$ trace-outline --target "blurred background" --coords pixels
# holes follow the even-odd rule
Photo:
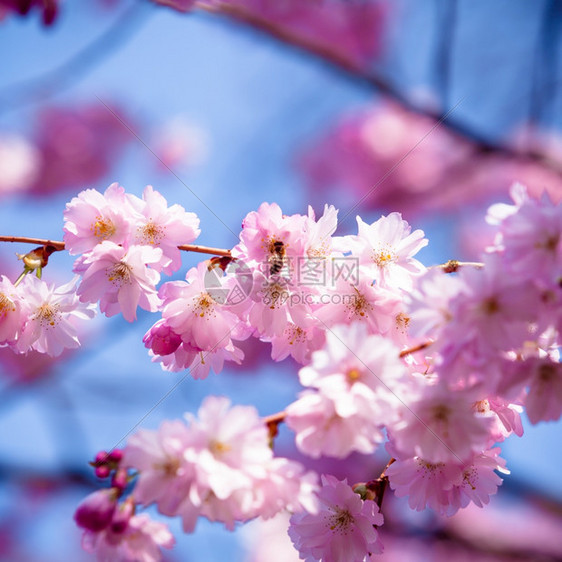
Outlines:
[[[400,211],[413,227],[424,229],[431,244],[418,256],[426,264],[475,259],[490,238],[483,217],[488,203],[508,200],[508,187],[517,179],[537,195],[546,190],[554,200],[562,200],[562,4],[556,0],[222,0],[143,0],[0,0],[0,234],[62,239],[62,214],[66,202],[84,188],[103,190],[115,180],[139,196],[147,183],[201,218],[201,245],[232,248],[244,216],[264,201],[279,203],[285,213],[304,213],[309,203],[319,212],[326,201],[341,208],[340,234],[354,231],[356,213],[370,223],[388,211]],[[255,404],[263,416],[282,410],[298,391],[296,363],[271,363],[267,344],[246,345],[246,362],[200,382],[187,377],[156,408],[152,409],[185,375],[165,373],[150,361],[140,339],[157,316],[142,312],[134,325],[119,318],[98,318],[83,337],[84,347],[55,361],[40,355],[19,356],[0,348],[0,561],[5,562],[79,562],[93,559],[80,550],[80,534],[71,517],[81,498],[100,486],[87,463],[98,450],[114,448],[140,420],[147,429],[196,409],[207,394],[224,394],[241,404]],[[385,496],[383,539],[387,551],[379,560],[406,561],[461,560],[562,560],[562,446],[562,424],[529,425],[525,418],[525,436],[511,438],[501,447],[511,473],[486,509],[469,508],[450,519],[410,511],[404,502]],[[298,559],[287,540],[283,518],[266,523],[254,522],[232,533],[201,520],[195,535],[182,535],[178,521],[169,522],[178,544],[166,561],[290,562]],[[355,455],[345,462],[304,462],[355,483],[379,475],[387,460],[384,451],[372,458]],[[0,272],[15,280],[21,269],[15,255],[32,247],[1,243]],[[70,280],[72,259],[62,253],[54,254],[43,278],[56,283]],[[299,459],[283,427],[275,452]],[[182,275],[199,260],[195,255],[185,254]]]

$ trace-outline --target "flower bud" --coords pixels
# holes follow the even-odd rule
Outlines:
[[[78,526],[91,531],[98,532],[106,528],[111,522],[117,503],[117,498],[118,494],[115,488],[98,490],[87,496],[79,505],[74,515],[74,518]]]
[[[128,474],[126,469],[120,468],[114,474],[111,483],[114,488],[118,489],[120,493],[127,487],[128,483]]]
[[[107,478],[111,472],[110,468],[106,465],[102,465],[95,468],[95,473],[98,478]]]
[[[134,515],[135,510],[135,506],[134,502],[130,496],[125,502],[123,502],[115,512],[111,524],[111,531],[114,533],[123,533],[128,527],[130,518]]]

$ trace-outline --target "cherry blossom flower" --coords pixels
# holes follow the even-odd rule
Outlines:
[[[334,401],[336,411],[339,416],[346,417],[359,413],[381,424],[387,422],[397,399],[395,392],[400,390],[407,370],[398,358],[400,351],[389,341],[379,336],[369,335],[366,327],[360,323],[355,323],[348,327],[341,325],[333,328],[326,335],[326,343],[324,348],[313,353],[311,365],[302,368],[299,372],[299,378],[303,385],[319,389],[325,395]]]
[[[308,217],[301,215],[284,216],[281,209],[276,203],[271,204],[263,203],[258,210],[248,213],[242,223],[242,231],[240,235],[240,243],[232,249],[232,255],[250,266],[259,265],[263,273],[267,275],[275,273],[286,272],[293,266],[297,258],[305,255],[306,236]]]
[[[498,471],[505,474],[509,474],[509,470],[505,468],[505,460],[499,457],[500,449],[496,447],[475,456],[470,464],[462,467],[462,479],[460,483],[455,485],[452,490],[450,504],[447,514],[451,515],[456,512],[460,507],[464,508],[471,502],[481,508],[490,501],[490,496],[497,493],[497,488],[502,484],[502,479],[494,471]]]
[[[65,247],[71,255],[78,254],[92,250],[96,245],[104,241],[110,241],[116,244],[126,244],[129,240],[133,214],[133,210],[125,193],[124,188],[116,183],[112,183],[103,194],[93,189],[88,189],[81,192],[67,204],[64,214],[64,237]]]
[[[384,436],[379,425],[369,416],[354,414],[343,416],[337,414],[334,400],[319,392],[305,391],[300,395],[298,400],[289,405],[286,409],[286,425],[296,433],[296,445],[302,453],[313,458],[324,456],[343,458],[347,457],[354,451],[366,454],[374,452],[376,446],[384,440]]]
[[[391,289],[400,289],[411,290],[414,278],[425,271],[425,267],[413,257],[420,249],[427,245],[428,241],[421,230],[411,231],[411,227],[404,221],[399,213],[392,213],[387,216],[383,216],[370,225],[362,221],[361,217],[357,217],[358,229],[357,240],[358,244],[357,253],[366,275],[374,272],[374,278],[378,284]]]
[[[306,224],[306,229],[308,233],[307,240],[306,255],[310,258],[325,258],[330,256],[332,252],[332,237],[337,227],[337,220],[338,210],[332,205],[324,205],[324,213],[316,222],[314,210],[309,205],[308,217],[309,219]]]
[[[458,277],[446,274],[440,269],[429,269],[425,274],[417,278],[413,289],[406,297],[407,308],[410,319],[409,327],[411,335],[415,337],[432,337],[437,339],[441,328],[453,319],[450,302],[463,289],[463,284]]]
[[[314,317],[318,318],[324,327],[329,327],[340,324],[362,323],[369,327],[369,332],[373,334],[386,334],[395,324],[396,317],[400,312],[400,301],[396,294],[377,285],[372,285],[372,280],[364,276],[354,283],[343,276],[336,278],[334,288],[328,287],[321,296],[318,304],[314,311]]]
[[[473,407],[474,401],[472,391],[451,391],[440,385],[428,385],[417,399],[408,400],[407,405],[402,404],[398,412],[399,420],[389,422],[389,432],[393,446],[402,456],[417,456],[431,463],[452,462],[464,462],[476,452],[481,452],[485,447],[489,437],[492,421],[489,417],[479,414]]]
[[[65,348],[76,348],[80,346],[78,336],[79,330],[84,323],[95,316],[95,305],[80,302],[76,292],[77,277],[62,286],[49,285],[31,275],[27,275],[19,287],[20,294],[24,296],[27,321],[16,344],[18,352],[24,353],[31,349],[54,356],[60,355]]]
[[[300,464],[283,458],[274,458],[269,443],[269,432],[253,407],[231,406],[228,398],[211,396],[205,399],[196,417],[186,414],[187,425],[179,421],[162,425],[158,431],[143,430],[131,438],[125,450],[123,460],[124,465],[141,471],[134,495],[143,505],[156,502],[160,511],[168,515],[181,515],[185,531],[192,531],[200,515],[214,521],[221,521],[231,530],[236,521],[244,521],[259,515],[269,517],[286,508],[297,510],[314,507],[313,494],[317,488],[314,473],[306,473]]]
[[[426,461],[418,457],[402,459],[396,459],[385,471],[391,488],[397,497],[403,497],[408,496],[408,503],[411,508],[420,512],[428,506],[438,513],[446,513],[450,503],[450,492],[455,485],[460,485],[462,478],[462,469],[458,463],[434,463]]]
[[[523,186],[515,186],[512,190],[512,197],[516,204],[510,210],[504,213],[504,217],[500,224],[500,233],[496,242],[500,249],[504,249],[504,258],[510,269],[522,281],[526,280],[541,281],[546,284],[556,284],[562,276],[562,205],[555,205],[545,193],[540,201],[526,196]],[[496,217],[501,214],[496,207],[490,212]]]
[[[11,344],[16,342],[20,335],[27,317],[27,312],[19,291],[5,275],[0,278],[0,344]]]
[[[531,423],[536,424],[540,421],[556,421],[562,416],[562,363],[549,357],[534,357],[515,365],[515,372],[507,383],[511,387],[520,388],[528,385],[528,393],[525,399],[525,410]]]
[[[144,505],[156,503],[160,512],[166,515],[176,515],[179,506],[188,493],[194,471],[193,466],[184,459],[184,451],[193,441],[191,433],[185,423],[177,421],[164,421],[156,431],[140,430],[131,436],[123,453],[122,465],[139,471],[134,492],[135,500]]]
[[[192,243],[200,234],[199,221],[195,213],[187,212],[177,203],[168,208],[166,199],[151,186],[147,186],[144,191],[142,200],[129,194],[128,197],[132,207],[136,209],[137,213],[132,222],[132,239],[134,244],[156,247],[162,249],[162,257],[160,262],[151,265],[158,271],[162,270],[169,275],[181,267],[181,253],[177,245]]]
[[[147,514],[131,516],[125,529],[119,532],[115,532],[109,527],[97,533],[85,531],[82,542],[82,547],[88,552],[96,554],[98,562],[159,562],[162,558],[160,547],[170,549],[174,546],[175,541],[167,526],[161,523],[151,520]]]
[[[319,509],[317,514],[303,513],[293,515],[290,520],[289,535],[295,547],[299,551],[300,557],[308,561],[337,562],[363,562],[368,555],[381,553],[383,549],[376,527],[383,525],[383,516],[379,513],[377,505],[371,500],[363,501],[351,488],[346,481],[339,481],[331,475],[322,475],[322,487],[318,494]]]
[[[298,325],[292,322],[287,323],[281,335],[268,338],[261,338],[265,341],[271,341],[272,347],[271,358],[276,361],[281,361],[290,355],[299,363],[304,364],[310,362],[311,353],[321,348],[325,340],[325,336],[324,331],[319,327],[317,322],[312,321],[305,324]]]
[[[74,271],[82,275],[82,280],[77,292],[83,302],[94,302],[99,300],[100,310],[108,316],[113,316],[121,312],[126,320],[132,323],[136,318],[136,310],[138,306],[146,310],[153,312],[157,310],[161,302],[157,294],[156,285],[160,279],[160,274],[147,266],[159,262],[162,257],[162,249],[145,246],[132,246],[127,249],[109,241],[104,241],[75,262]]]

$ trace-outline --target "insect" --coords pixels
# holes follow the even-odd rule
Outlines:
[[[269,261],[270,265],[270,275],[279,274],[282,269],[284,264],[285,252],[285,246],[283,242],[275,239],[271,246]]]

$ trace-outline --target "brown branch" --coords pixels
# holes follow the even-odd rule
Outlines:
[[[200,0],[193,5],[199,10],[237,21],[306,53],[317,57],[334,66],[355,80],[363,82],[380,93],[392,99],[408,111],[427,117],[441,124],[454,133],[470,140],[481,153],[491,153],[515,159],[537,163],[550,169],[558,174],[562,175],[562,163],[534,149],[522,149],[505,145],[494,144],[479,132],[463,123],[452,120],[447,115],[449,108],[444,111],[439,111],[426,107],[422,107],[383,77],[361,67],[354,61],[338,50],[337,45],[323,44],[297,34],[273,21],[261,16],[242,6],[231,4],[227,2],[215,0],[212,5]]]
[[[52,246],[57,251],[61,251],[65,249],[65,243],[61,241],[55,241],[37,238],[26,237],[6,236],[0,236],[0,242],[23,243],[36,244],[46,246]]]
[[[410,348],[404,350],[400,352],[399,357],[402,358],[413,353],[420,351],[427,348],[428,347],[434,342],[430,341],[426,341]]]
[[[62,241],[54,241],[45,239],[25,237],[7,236],[0,236],[0,242],[24,243],[37,244],[45,246],[52,246],[57,251],[61,251],[65,249],[65,243]],[[197,245],[186,244],[184,245],[179,245],[178,248],[183,251],[189,251],[199,253],[230,257],[231,253],[230,250]]]
[[[432,267],[442,269],[444,273],[453,273],[458,271],[462,267],[473,267],[479,269],[484,268],[484,263],[480,262],[461,262],[457,260],[450,260],[445,263],[434,266]]]
[[[227,249],[223,249],[211,247],[195,245],[186,244],[184,245],[179,245],[178,248],[183,251],[190,251],[192,252],[210,254],[220,256],[231,257],[231,251]]]

